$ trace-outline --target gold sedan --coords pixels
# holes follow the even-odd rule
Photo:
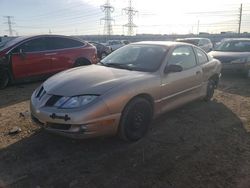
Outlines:
[[[195,46],[189,44],[176,42],[141,42],[128,45],[117,50],[102,60],[99,64],[71,69],[57,74],[46,81],[38,88],[33,93],[30,106],[33,121],[40,126],[51,132],[74,138],[86,138],[104,135],[117,135],[126,140],[134,141],[138,140],[144,136],[152,119],[167,111],[174,109],[194,100],[201,99],[210,100],[219,81],[221,68],[221,63],[217,60],[208,55],[201,49]]]

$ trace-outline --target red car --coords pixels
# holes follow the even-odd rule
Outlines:
[[[4,88],[10,83],[16,82],[20,81],[31,80],[43,77],[47,77],[60,71],[74,67],[78,66],[87,65],[93,63],[97,63],[97,52],[96,48],[92,45],[86,42],[81,41],[75,38],[65,36],[51,35],[38,35],[40,36],[24,37],[20,37],[16,38],[4,43],[0,43],[0,89]]]

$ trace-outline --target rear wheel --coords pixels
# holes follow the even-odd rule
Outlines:
[[[212,98],[214,94],[214,91],[216,87],[216,81],[211,79],[208,81],[207,87],[207,91],[206,95],[204,99],[206,101],[210,101]]]
[[[10,80],[9,76],[7,71],[0,71],[0,89],[5,89],[3,88],[7,87],[8,84]]]
[[[150,102],[143,98],[137,98],[129,102],[129,103],[125,108],[122,114],[122,115],[119,128],[119,135],[121,139],[128,141],[136,141],[140,139],[146,134],[147,130],[152,118],[152,108]]]

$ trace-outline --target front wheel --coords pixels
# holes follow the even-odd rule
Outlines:
[[[8,71],[6,71],[1,72],[0,70],[0,89],[5,89],[3,88],[7,87],[8,84],[10,80],[9,76],[7,72]]]
[[[152,118],[152,107],[150,103],[150,102],[143,98],[137,98],[129,102],[129,103],[125,108],[122,114],[122,115],[119,128],[119,135],[121,139],[128,141],[136,141],[140,139],[146,134],[147,130]]]
[[[207,86],[207,91],[206,95],[204,99],[206,101],[210,101],[212,98],[214,94],[214,91],[216,87],[216,82],[213,80],[209,80]]]

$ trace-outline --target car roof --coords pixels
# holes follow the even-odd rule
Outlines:
[[[196,40],[207,39],[209,38],[204,38],[196,37],[193,37],[189,38],[182,38],[177,40]]]
[[[176,46],[185,45],[194,46],[194,45],[182,42],[168,41],[143,41],[141,42],[131,43],[132,45],[135,44],[139,44],[152,45],[167,46],[165,47]]]
[[[29,39],[40,37],[57,37],[68,38],[78,40],[83,42],[84,41],[76,37],[63,35],[59,35],[47,34],[43,34],[41,35],[35,35],[21,36],[14,39],[13,38],[13,42],[15,40],[19,42],[20,42],[24,40]]]
[[[224,39],[221,40],[228,41],[250,41],[250,38],[226,38]]]

